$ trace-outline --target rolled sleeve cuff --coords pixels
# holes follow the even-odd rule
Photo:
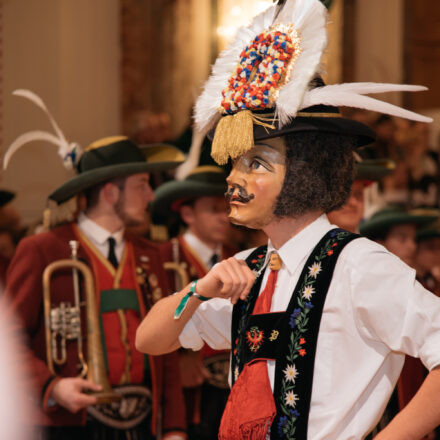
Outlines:
[[[436,333],[431,335],[427,338],[423,347],[420,354],[420,358],[425,367],[430,371],[436,367],[440,367],[440,334]]]
[[[202,349],[204,342],[200,335],[194,322],[193,323],[194,318],[193,316],[192,320],[188,321],[179,336],[179,341],[182,347],[196,351]]]

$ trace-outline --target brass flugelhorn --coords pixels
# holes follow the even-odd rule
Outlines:
[[[84,263],[78,260],[77,254],[79,242],[72,239],[69,243],[71,250],[71,259],[64,259],[58,260],[48,265],[43,272],[43,293],[46,341],[46,353],[48,368],[56,376],[55,364],[60,365],[67,361],[67,342],[73,340],[77,340],[78,354],[80,369],[79,376],[102,386],[102,391],[90,393],[98,399],[98,404],[109,403],[120,400],[121,396],[115,393],[110,386],[107,376],[101,340],[101,332],[97,307],[93,275],[89,267]],[[68,268],[72,269],[74,296],[74,304],[67,302],[60,302],[58,306],[52,308],[50,285],[54,272]],[[84,282],[85,302],[87,326],[87,361],[85,357],[82,345],[80,289],[79,274],[83,277]]]
[[[175,279],[175,285],[176,291],[179,291],[185,287],[189,282],[189,278],[185,269],[183,263],[171,262],[164,262],[163,265],[164,269],[168,271],[169,270],[174,271]]]

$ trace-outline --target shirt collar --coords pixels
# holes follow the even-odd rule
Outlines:
[[[218,255],[219,260],[221,260],[221,245],[217,246],[214,250],[207,245],[199,239],[196,235],[189,231],[185,231],[184,238],[188,244],[196,253],[205,265],[209,266],[211,263],[211,259],[214,254]]]
[[[113,237],[116,241],[116,245],[122,244],[124,239],[124,229],[122,228],[112,234],[104,228],[92,220],[83,212],[81,212],[78,219],[78,226],[81,230],[94,244],[99,245],[105,245],[109,237]]]
[[[269,238],[266,257],[264,267],[268,264],[269,259],[272,252],[277,252],[281,259],[283,264],[282,268],[286,268],[292,274],[303,260],[307,258],[313,249],[321,239],[325,233],[334,228],[330,223],[326,215],[323,214],[286,242],[277,251]]]

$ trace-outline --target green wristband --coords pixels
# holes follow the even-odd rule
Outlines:
[[[196,285],[198,280],[194,280],[191,284],[189,292],[183,297],[179,304],[174,313],[174,319],[179,319],[186,307],[191,296],[195,296],[198,299],[202,301],[206,301],[212,298],[206,297],[205,297],[196,293],[195,291]]]

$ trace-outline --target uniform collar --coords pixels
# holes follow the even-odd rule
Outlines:
[[[214,254],[217,254],[220,262],[222,255],[222,251],[221,253],[222,246],[218,245],[216,249],[214,250],[207,245],[199,239],[196,235],[189,231],[186,231],[183,237],[189,246],[196,252],[197,256],[201,259],[203,263],[209,267],[211,262],[211,259]]]
[[[266,257],[264,267],[268,264],[269,259],[272,252],[277,252],[281,259],[283,264],[282,268],[287,268],[287,269],[291,275],[296,269],[311,252],[325,234],[325,233],[334,228],[330,223],[326,215],[323,214],[290,239],[277,250],[269,238]]]
[[[78,221],[78,226],[83,233],[96,245],[102,245],[106,244],[109,237],[113,237],[116,241],[116,245],[122,244],[124,239],[124,230],[123,228],[116,232],[112,234],[108,231],[89,218],[86,214],[82,212],[79,216]]]

